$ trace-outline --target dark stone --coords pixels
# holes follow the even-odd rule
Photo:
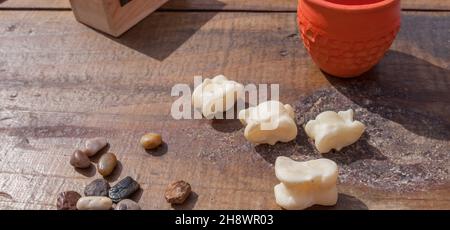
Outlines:
[[[110,186],[108,182],[104,179],[96,179],[86,186],[84,192],[85,196],[108,196],[108,192],[110,188]]]
[[[77,210],[76,206],[77,202],[81,197],[82,196],[78,193],[74,191],[67,191],[58,194],[56,206],[57,210]]]
[[[133,179],[128,176],[126,177],[120,181],[109,190],[109,197],[116,203],[122,200],[123,199],[127,198],[139,189],[140,185]]]

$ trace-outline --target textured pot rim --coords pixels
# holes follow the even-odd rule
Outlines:
[[[396,2],[400,0],[383,0],[379,2],[367,4],[357,5],[346,5],[335,3],[330,2],[325,0],[304,0],[304,1],[312,3],[328,9],[345,11],[350,12],[368,11],[380,9],[387,7]]]

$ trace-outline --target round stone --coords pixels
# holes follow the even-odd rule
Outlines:
[[[144,149],[149,150],[154,149],[156,148],[162,144],[162,138],[160,134],[152,133],[148,133],[141,137],[140,142],[141,145]]]
[[[106,153],[106,154],[102,155],[100,159],[99,160],[98,167],[98,171],[102,176],[106,176],[110,175],[113,171],[117,164],[117,159],[114,153]]]
[[[57,210],[77,210],[76,205],[81,196],[80,194],[74,191],[66,191],[58,194],[57,199],[56,206]]]
[[[97,179],[93,181],[86,186],[84,192],[85,196],[108,196],[108,192],[110,188],[109,182],[104,179]]]
[[[106,147],[108,143],[106,139],[101,137],[96,137],[98,138],[93,138],[86,141],[85,146],[85,150],[86,154],[90,157],[96,154],[105,147]]]
[[[137,203],[132,200],[128,199],[125,199],[121,201],[116,205],[115,210],[141,210],[141,208],[138,203]]]
[[[80,150],[76,150],[71,156],[70,160],[70,164],[74,167],[79,168],[88,168],[91,164],[90,160],[86,154],[86,153]]]

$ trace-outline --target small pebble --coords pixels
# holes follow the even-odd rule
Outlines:
[[[133,179],[128,176],[126,177],[120,181],[109,190],[109,197],[116,203],[122,200],[123,199],[127,198],[139,189],[140,185]]]
[[[140,142],[141,145],[144,149],[149,150],[154,149],[156,148],[162,144],[162,139],[161,135],[154,133],[148,133],[141,137]]]
[[[121,201],[116,205],[115,210],[141,210],[141,208],[138,203],[137,203],[132,200],[128,199],[125,199]]]
[[[184,203],[191,193],[191,188],[190,184],[186,182],[181,180],[182,181],[177,181],[170,184],[169,185],[166,190],[164,196],[168,203],[175,204],[180,204]]]
[[[76,205],[77,209],[80,210],[110,210],[112,207],[112,201],[110,198],[101,196],[89,196],[87,197],[83,197],[79,199]]]
[[[97,179],[93,181],[86,186],[84,192],[85,196],[108,196],[108,192],[110,188],[110,186],[108,182],[104,179]]]
[[[98,171],[103,177],[110,175],[113,171],[117,164],[117,159],[114,153],[107,153],[103,155],[102,155],[100,159],[99,160],[98,167]]]
[[[86,153],[80,150],[76,150],[72,155],[70,159],[70,163],[73,167],[80,168],[88,168],[91,164],[89,157],[86,154]]]
[[[286,50],[281,50],[280,53],[281,57],[282,55],[283,57],[288,55],[290,53]]]
[[[82,196],[78,193],[74,191],[68,191],[64,192],[58,193],[56,206],[57,210],[77,210],[77,208],[76,206],[78,201],[81,197]]]
[[[12,92],[14,93],[10,94],[10,98],[16,98],[18,96],[18,92]]]
[[[108,144],[106,139],[105,138],[97,137],[99,138],[95,138],[87,140],[85,144],[85,153],[90,157],[94,156],[96,154]]]

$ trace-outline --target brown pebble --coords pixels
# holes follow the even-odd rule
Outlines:
[[[103,155],[102,155],[98,163],[98,171],[102,176],[106,176],[110,175],[113,171],[117,164],[117,159],[114,153],[107,153]]]
[[[91,164],[89,157],[86,154],[86,153],[80,150],[76,150],[72,155],[70,159],[70,163],[73,167],[80,168],[88,168]]]
[[[97,137],[98,138],[93,138],[86,141],[85,146],[85,150],[84,150],[87,155],[87,156],[91,157],[98,153],[100,150],[107,146],[107,141],[105,138]]]
[[[154,149],[156,148],[162,144],[162,138],[160,134],[152,133],[148,133],[141,137],[140,142],[141,145],[144,149],[149,150]]]
[[[132,200],[128,199],[123,199],[125,200],[122,200],[116,205],[115,210],[141,210],[141,208],[138,203],[137,203]]]
[[[184,203],[191,193],[191,188],[190,184],[186,182],[181,180],[182,181],[177,181],[170,184],[168,186],[166,189],[164,196],[168,203],[175,204],[180,204]]]
[[[81,196],[80,194],[74,191],[68,191],[64,192],[58,193],[56,206],[57,210],[77,210],[76,205]]]

